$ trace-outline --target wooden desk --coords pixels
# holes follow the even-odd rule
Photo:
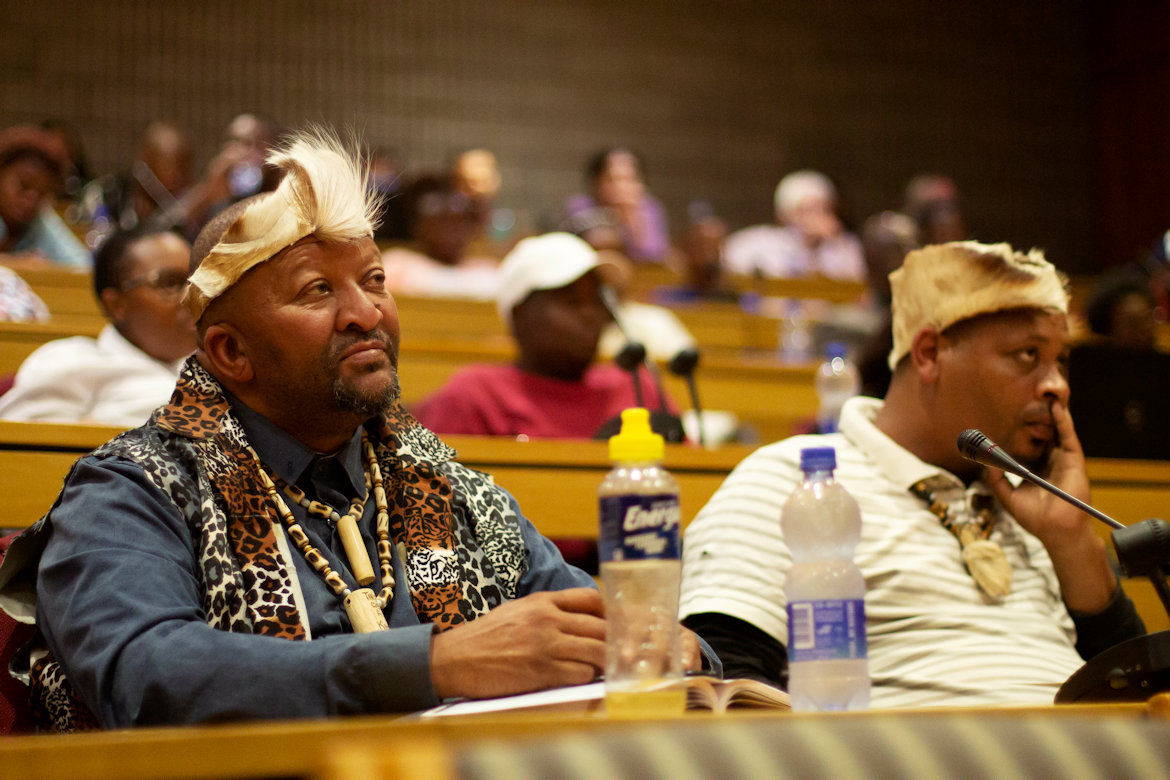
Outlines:
[[[858,746],[833,739],[833,729],[863,729],[881,741],[908,734],[917,750],[901,751],[918,758],[920,767],[939,766],[922,753],[930,747],[937,753],[962,750],[953,738],[925,741],[931,724],[953,720],[968,739],[988,738],[985,751],[1000,745],[986,731],[1038,727],[1050,738],[1067,728],[1115,738],[1149,761],[1153,746],[1170,743],[1170,723],[1155,715],[1161,705],[1157,698],[1152,704],[1070,705],[1043,707],[874,711],[855,713],[796,714],[780,712],[740,712],[719,716],[702,713],[639,721],[546,713],[510,713],[485,716],[426,720],[377,716],[172,728],[155,728],[60,736],[25,736],[0,739],[0,762],[6,777],[22,780],[49,778],[149,778],[314,777],[362,780],[366,778],[455,777],[454,753],[483,746],[488,742],[518,750],[555,741],[559,744],[602,741],[630,733],[686,739],[691,734],[705,740],[727,735],[726,749],[761,750],[764,746],[744,737],[807,742],[805,747],[841,751],[856,750]],[[1094,761],[1117,762],[1117,750],[1101,749],[1080,764],[1086,772]],[[621,754],[605,755],[599,743],[580,757],[609,762]],[[727,776],[742,777],[743,764],[726,764]],[[801,751],[795,746],[781,757],[796,761]],[[1156,774],[1167,769],[1156,761],[1147,764]],[[508,777],[501,766],[493,777]],[[1086,776],[1109,776],[1089,771]],[[1046,752],[1052,745],[1035,746]]]

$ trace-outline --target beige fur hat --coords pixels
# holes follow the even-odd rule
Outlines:
[[[923,328],[929,326],[940,332],[960,321],[982,314],[1020,308],[1039,308],[1068,313],[1068,296],[1065,278],[1035,249],[1026,254],[1014,251],[1008,244],[987,245],[968,241],[928,246],[908,253],[901,267],[889,275],[892,292],[893,344],[888,360],[891,370],[910,350],[915,336]]]
[[[349,151],[330,133],[318,129],[295,133],[287,143],[268,156],[267,163],[284,171],[284,177],[275,192],[257,197],[224,232],[191,276],[184,303],[197,322],[210,303],[238,281],[245,272],[310,234],[327,241],[339,242],[372,236],[379,206],[378,200],[365,185],[365,171],[358,155]]]

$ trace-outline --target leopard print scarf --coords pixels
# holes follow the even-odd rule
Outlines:
[[[184,368],[170,402],[156,411],[148,425],[125,433],[95,451],[94,456],[126,458],[141,465],[150,479],[175,502],[191,530],[203,583],[203,607],[208,624],[221,630],[300,640],[308,638],[308,618],[297,609],[296,578],[280,529],[280,516],[262,486],[247,440],[216,380],[191,357]],[[403,564],[412,604],[421,622],[431,622],[441,631],[478,617],[515,596],[518,583],[527,566],[527,556],[513,504],[488,476],[453,462],[455,453],[397,404],[368,425],[386,484],[393,541],[404,551]],[[35,665],[31,683],[39,719],[53,730],[78,730],[93,724],[55,660],[45,655]]]

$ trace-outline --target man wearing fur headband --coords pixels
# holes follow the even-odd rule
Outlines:
[[[1087,501],[1089,488],[1084,459],[1068,410],[1068,297],[1061,277],[1039,252],[1019,253],[1006,246],[958,242],[913,251],[891,276],[894,344],[889,360],[894,377],[885,399],[851,398],[842,411],[839,434],[794,437],[762,448],[737,467],[686,531],[682,601],[683,619],[719,652],[729,676],[750,676],[783,686],[787,677],[785,581],[793,560],[778,523],[781,505],[801,482],[800,450],[814,445],[836,448],[838,481],[858,500],[863,532],[854,558],[866,580],[867,635],[873,707],[960,706],[1051,703],[1058,688],[1088,657],[1145,630],[1119,584],[1091,518],[1031,484],[1015,485],[997,470],[985,470],[961,458],[955,443],[961,431],[974,427],[1066,491]]]
[[[418,710],[448,697],[490,697],[590,681],[604,665],[603,601],[587,575],[567,565],[491,478],[456,464],[453,452],[398,405],[398,321],[372,234],[376,204],[369,202],[360,165],[338,143],[319,134],[301,134],[268,160],[286,173],[278,190],[236,204],[209,223],[195,243],[186,303],[198,325],[199,349],[187,363],[171,398],[143,427],[125,433],[78,462],[50,514],[13,543],[0,573],[1,607],[28,621],[35,575],[36,622],[48,648],[30,652],[31,682],[40,717],[57,729],[108,726]],[[700,644],[688,634],[683,663],[697,669]]]

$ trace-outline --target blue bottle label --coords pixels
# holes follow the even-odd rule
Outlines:
[[[788,654],[791,662],[809,661],[862,659],[867,657],[866,625],[863,599],[839,599],[793,602],[787,606],[789,635]]]
[[[600,499],[600,520],[599,561],[603,563],[613,561],[648,559],[679,559],[679,527],[680,513],[677,495],[668,494],[658,495],[631,495],[609,496]]]

